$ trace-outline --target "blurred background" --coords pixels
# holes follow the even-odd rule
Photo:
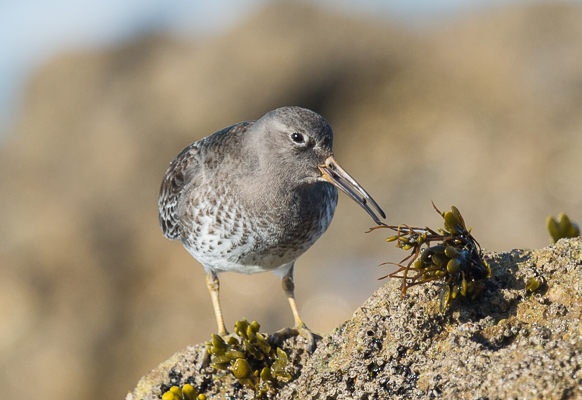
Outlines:
[[[157,224],[158,189],[167,166],[183,147],[228,125],[257,118],[280,105],[301,105],[321,113],[334,127],[336,159],[371,193],[388,214],[387,223],[440,227],[443,221],[430,204],[431,199],[443,211],[456,204],[484,248],[497,251],[547,246],[545,217],[563,211],[575,220],[582,220],[582,2],[421,0],[407,1],[200,1],[172,0],[40,1],[25,0],[0,2],[0,313],[0,398],[87,399],[121,399],[140,377],[179,350],[208,339],[216,327],[202,269],[178,243],[165,240]],[[330,230],[296,264],[296,297],[305,322],[314,330],[325,333],[344,321],[384,282],[376,279],[391,270],[381,262],[400,260],[405,254],[384,241],[389,231],[364,232],[374,223],[360,207],[340,193],[340,203]],[[292,325],[292,316],[276,275],[245,276],[226,274],[221,277],[223,308],[228,327],[242,317],[261,322],[265,332]]]

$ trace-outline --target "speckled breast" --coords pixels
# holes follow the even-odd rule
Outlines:
[[[185,247],[205,268],[217,272],[231,271],[248,274],[273,270],[291,263],[312,246],[330,225],[337,203],[337,189],[328,183],[323,182],[308,186],[303,190],[295,191],[287,200],[277,204],[269,204],[264,207],[250,207],[242,202],[235,193],[224,193],[217,197],[215,192],[201,190],[186,206],[193,226],[183,229],[186,234],[182,240]]]

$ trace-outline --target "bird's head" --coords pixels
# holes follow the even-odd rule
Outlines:
[[[366,210],[377,224],[381,224],[377,213],[385,219],[386,215],[373,199],[336,161],[333,154],[333,132],[328,122],[318,114],[310,110],[298,107],[282,107],[268,113],[256,122],[252,130],[251,143],[258,140],[262,143],[252,143],[262,149],[259,159],[260,167],[272,171],[277,171],[276,175],[300,185],[311,185],[320,182],[330,183],[346,194]]]

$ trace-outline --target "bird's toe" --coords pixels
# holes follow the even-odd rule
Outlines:
[[[314,352],[316,348],[316,341],[321,339],[321,335],[313,332],[304,324],[300,324],[292,328],[284,328],[270,335],[269,340],[272,345],[280,343],[290,337],[300,336],[306,339],[308,343],[308,349],[310,353]]]

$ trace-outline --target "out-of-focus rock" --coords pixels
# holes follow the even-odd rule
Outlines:
[[[409,289],[405,297],[401,299],[399,281],[393,280],[382,287],[347,321],[322,340],[312,356],[307,355],[304,348],[293,341],[282,346],[289,355],[293,377],[270,396],[277,399],[422,399],[431,398],[464,399],[487,398],[582,398],[582,392],[582,307],[582,240],[577,239],[564,239],[550,247],[533,251],[516,250],[509,253],[491,253],[487,255],[492,271],[492,276],[481,295],[475,300],[457,298],[447,312],[439,313],[439,284],[431,283]],[[190,382],[209,398],[252,398],[253,392],[238,385],[231,374],[217,373],[203,361],[204,345],[197,345],[178,353],[143,378],[128,400],[156,400],[173,385],[180,386]],[[526,288],[528,280],[533,278],[543,283],[533,292]]]
[[[452,22],[427,32],[416,32],[380,21],[339,15],[292,2],[273,4],[221,36],[190,42],[152,35],[114,48],[64,54],[44,65],[30,83],[16,128],[0,147],[0,387],[6,398],[23,397],[107,399],[120,398],[145,372],[178,349],[203,341],[216,328],[202,270],[180,245],[164,239],[156,223],[158,187],[168,164],[184,146],[230,124],[259,117],[267,111],[282,105],[302,105],[323,114],[334,127],[336,159],[369,190],[387,212],[389,223],[431,224],[436,219],[430,200],[443,208],[458,205],[484,247],[501,251],[521,247],[540,248],[547,242],[544,217],[563,211],[578,221],[582,202],[580,179],[582,144],[582,8],[574,5],[546,5],[506,8]],[[357,205],[342,196],[332,227],[296,265],[296,296],[305,321],[314,331],[325,332],[342,323],[378,286],[376,264],[399,257],[378,234],[361,234],[373,223]],[[293,323],[278,279],[270,273],[251,277],[227,274],[222,279],[223,307],[228,326],[241,317],[258,320],[269,333]]]

